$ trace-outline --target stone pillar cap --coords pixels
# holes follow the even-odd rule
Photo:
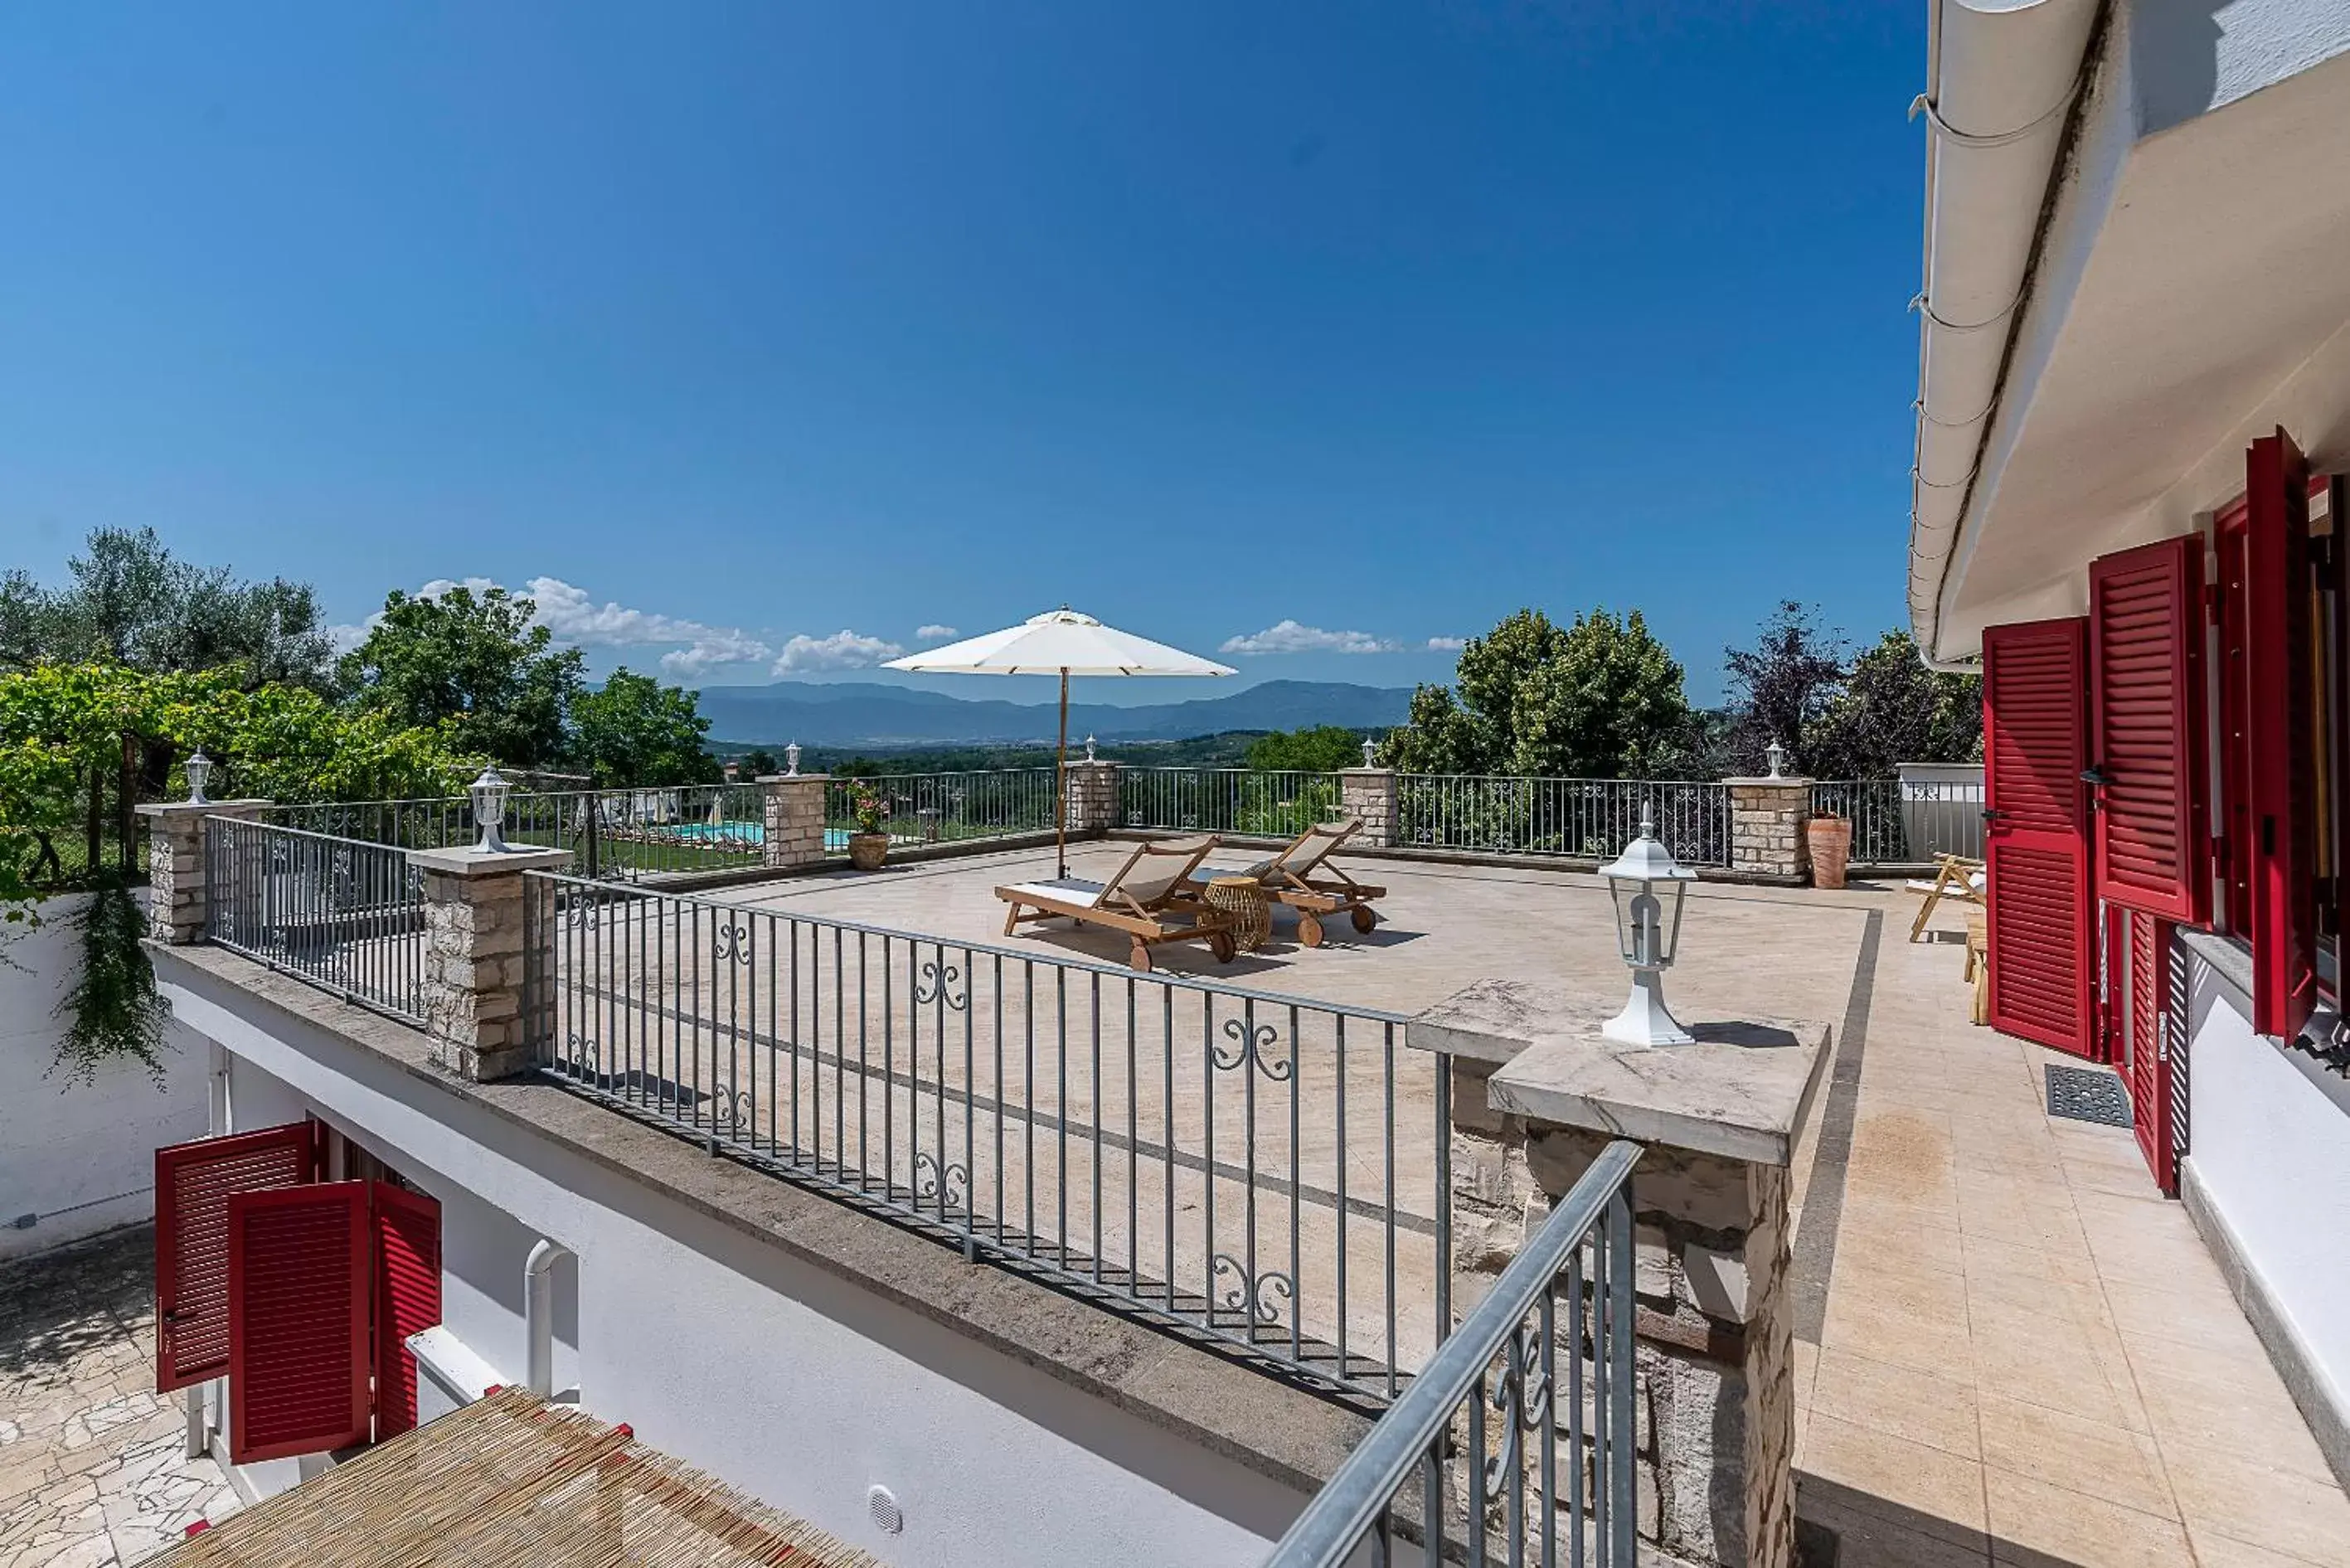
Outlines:
[[[406,852],[409,865],[426,870],[460,877],[480,877],[531,870],[553,870],[569,866],[574,858],[570,851],[516,846],[502,852],[473,847],[430,849],[412,849]]]
[[[1480,981],[1407,1023],[1405,1045],[1499,1064],[1488,1082],[1491,1106],[1540,1122],[1577,1127],[1753,1163],[1786,1166],[1805,1118],[1827,1051],[1830,1031],[1826,1023],[1770,1019],[1683,1021],[1697,1041],[1686,1045],[1632,1047],[1602,1037],[1601,1027],[1622,1003],[1547,981]]]
[[[236,814],[270,806],[276,804],[269,798],[253,797],[200,803],[185,801],[137,804],[134,809],[137,815],[151,817],[172,818]]]
[[[762,785],[799,782],[827,782],[832,776],[827,773],[802,773],[795,774],[766,774],[757,775],[754,782]]]
[[[1810,775],[1783,775],[1776,778],[1762,776],[1727,778],[1721,781],[1724,784],[1742,786],[1787,787],[1795,786],[1809,787],[1814,781]]]

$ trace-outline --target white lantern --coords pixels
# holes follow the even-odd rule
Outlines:
[[[1765,748],[1769,779],[1776,780],[1782,777],[1782,770],[1785,756],[1784,749],[1775,736]]]
[[[1362,765],[1364,769],[1368,770],[1375,768],[1375,742],[1367,737],[1361,743]]]
[[[481,836],[475,847],[480,851],[503,853],[508,850],[500,828],[511,787],[493,765],[486,767],[469,788],[475,822]]]
[[[797,776],[802,748],[795,740],[785,747],[786,776]]]
[[[1632,992],[1624,1010],[1602,1027],[1603,1037],[1625,1044],[1646,1046],[1690,1044],[1694,1037],[1671,1016],[1661,993],[1661,971],[1674,962],[1687,885],[1697,874],[1679,866],[1653,834],[1652,817],[1644,803],[1640,833],[1615,862],[1602,868],[1614,905],[1621,956],[1632,971]]]
[[[213,764],[200,747],[183,763],[190,788],[189,804],[210,804],[206,790],[206,784]]]
[[[1088,764],[1097,762],[1096,750],[1096,737],[1088,733],[1084,743],[1085,753],[1085,760]]]

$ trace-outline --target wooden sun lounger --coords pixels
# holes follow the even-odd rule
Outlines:
[[[1378,919],[1371,904],[1386,896],[1385,887],[1360,883],[1337,867],[1326,864],[1329,856],[1363,826],[1360,818],[1310,826],[1272,858],[1241,871],[1194,873],[1193,883],[1203,886],[1208,876],[1243,875],[1256,878],[1267,898],[1299,910],[1299,940],[1305,947],[1319,947],[1325,939],[1322,918],[1346,913],[1357,932],[1369,933]]]
[[[1939,902],[1946,898],[1979,907],[1984,904],[1985,864],[1955,855],[1939,856],[1937,873],[1931,880],[1911,879],[1907,889],[1923,896],[1908,940],[1913,943],[1918,940]]]
[[[1074,877],[996,887],[995,895],[1008,905],[1004,935],[1014,935],[1021,924],[1058,918],[1124,931],[1131,938],[1128,966],[1147,973],[1151,968],[1150,948],[1163,943],[1191,940],[1204,940],[1218,961],[1229,961],[1238,950],[1228,916],[1206,904],[1203,889],[1191,883],[1191,875],[1217,845],[1212,835],[1141,843],[1107,882],[1097,883]]]

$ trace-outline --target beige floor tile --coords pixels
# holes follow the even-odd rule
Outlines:
[[[2052,1562],[2079,1568],[2193,1568],[2194,1559],[2186,1534],[2178,1522],[2060,1489],[2007,1471],[1994,1469],[1985,1472],[1993,1560],[2037,1568],[2053,1568]]]
[[[2177,1518],[2170,1487],[2157,1444],[2149,1434],[2087,1420],[2074,1414],[1984,1393],[1978,1400],[1981,1454],[1986,1466],[2161,1517]]]
[[[2194,1347],[2152,1339],[2125,1342],[2151,1428],[2166,1452],[2197,1450],[2210,1454],[2254,1456],[2263,1468],[2329,1483],[2333,1475],[2300,1413],[2270,1366],[2199,1354]]]
[[[1971,1372],[1973,1361],[1970,1341],[1964,1329],[1927,1324],[1897,1308],[1846,1297],[1831,1293],[1823,1325],[1821,1346],[1939,1376]]]
[[[1970,1278],[1996,1270],[2022,1279],[2056,1278],[2069,1284],[2101,1287],[2102,1280],[2085,1243],[2076,1248],[2038,1246],[1991,1237],[1970,1236],[1962,1239],[1962,1269]]]
[[[2115,1325],[2126,1339],[2152,1338],[2189,1346],[2207,1354],[2265,1360],[2265,1352],[2233,1298],[2224,1287],[2200,1288],[2181,1284],[2158,1288],[2121,1280],[2107,1281],[2103,1288]]]
[[[1903,1521],[1922,1532],[1965,1544],[1985,1528],[1981,1467],[1971,1459],[1815,1413],[1810,1421],[1804,1471],[1871,1501],[1882,1510],[1898,1510]]]
[[[1975,1392],[1969,1385],[1901,1366],[1834,1350],[1823,1351],[1813,1394],[1813,1413],[1971,1459],[1979,1457]]]
[[[1972,1345],[1979,1391],[2069,1413],[2099,1424],[2144,1430],[2148,1421],[2125,1372],[2109,1372],[2087,1329],[2068,1318],[2002,1308],[1986,1310],[1976,1325]]]
[[[2230,1454],[2181,1445],[2166,1447],[2165,1455],[2182,1514],[2192,1526],[2330,1568],[2350,1568],[2350,1499],[2330,1480],[2321,1480],[2266,1469]]]
[[[2189,1521],[2187,1527],[2199,1568],[2311,1568],[2306,1560],[2220,1535]]]
[[[1945,1525],[1943,1534],[1929,1533],[1898,1518],[1899,1510],[1882,1511],[1869,1506],[1872,1501],[1822,1485],[1814,1478],[1804,1478],[1798,1482],[1798,1518],[1835,1533],[1836,1568],[1984,1568],[1989,1562],[1987,1536],[1974,1532],[1954,1540]],[[1822,1494],[1834,1490],[1833,1500]]]

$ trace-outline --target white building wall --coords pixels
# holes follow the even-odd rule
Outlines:
[[[79,973],[78,934],[73,919],[88,901],[85,895],[47,900],[40,927],[0,936],[0,1259],[29,1253],[152,1217],[153,1149],[203,1135],[207,1128],[207,1043],[176,1022],[166,1025],[165,1073],[161,1083],[137,1063],[106,1065],[88,1085],[72,1085],[50,1072],[66,1025],[56,1011]]]
[[[2324,1445],[2333,1451],[2350,1430],[2350,1084],[2316,1064],[2287,1054],[2250,1027],[2248,997],[2219,968],[2201,960],[2193,962],[2189,1052],[2189,1150],[2182,1168],[2185,1197]]]
[[[232,1114],[240,1130],[314,1112],[384,1158],[443,1205],[449,1327],[490,1365],[518,1377],[524,1366],[520,1293],[524,1260],[542,1235],[577,1255],[568,1322],[576,1351],[556,1360],[557,1385],[576,1380],[584,1407],[606,1420],[629,1422],[643,1439],[870,1551],[898,1567],[1256,1564],[1305,1501],[1302,1495],[830,1272],[802,1262],[619,1171],[542,1139],[329,1034],[276,1016],[267,1027],[200,993],[172,988],[181,1015],[232,1052]],[[905,1514],[904,1533],[885,1537],[871,1521],[866,1494],[887,1485]]]

